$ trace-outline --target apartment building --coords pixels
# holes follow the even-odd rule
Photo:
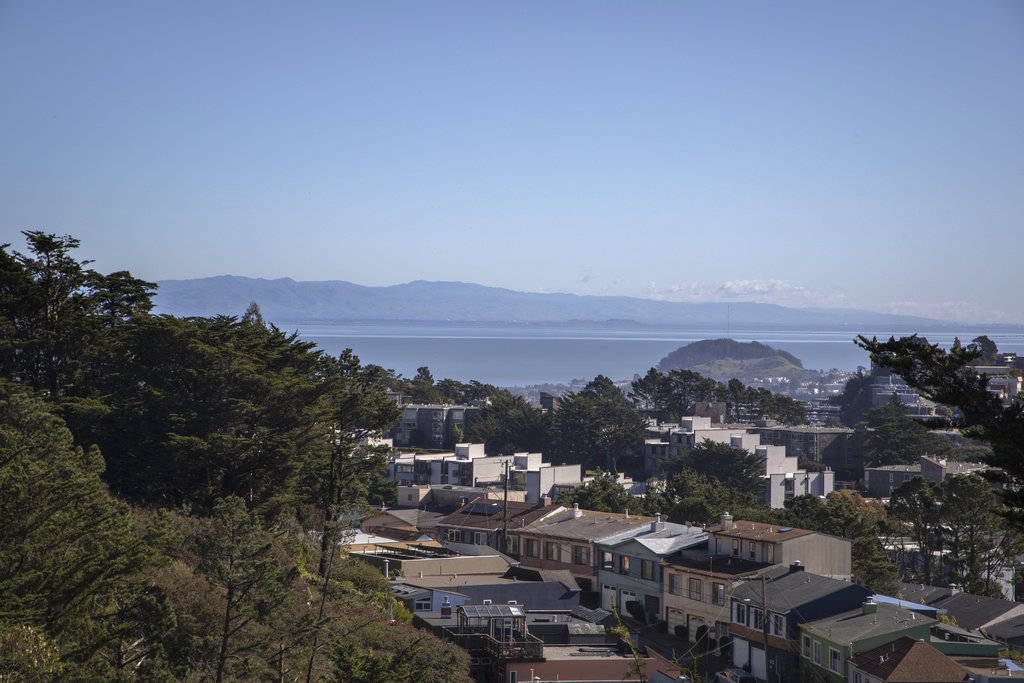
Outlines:
[[[508,473],[508,486],[514,497],[535,504],[545,497],[557,497],[561,492],[581,486],[581,465],[556,465],[544,462],[542,453],[520,453],[498,456],[486,456],[483,444],[459,443],[452,452],[420,454],[400,453],[392,456],[387,471],[388,478],[397,482],[400,487],[449,486],[486,488],[504,491],[504,476]]]
[[[808,530],[734,519],[727,511],[722,515],[719,523],[708,527],[709,545],[708,552],[720,558],[736,558],[769,564],[787,564],[798,563],[809,572],[832,578],[849,581],[852,572],[851,556],[852,540]]]

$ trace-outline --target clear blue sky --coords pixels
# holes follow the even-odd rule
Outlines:
[[[853,307],[973,322],[1024,322],[1024,2],[1006,1],[672,2],[177,2],[0,0],[0,239],[22,249],[22,228],[74,235],[100,271],[124,269],[151,280],[230,274],[386,285],[418,279],[468,281],[520,290]]]

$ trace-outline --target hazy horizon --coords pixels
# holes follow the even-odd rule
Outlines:
[[[105,273],[122,269],[152,281],[223,275],[306,281],[342,280],[372,287],[426,281],[460,281],[520,291],[622,296],[670,301],[771,303],[794,308],[843,308],[971,323],[1024,323],[1024,300],[1016,286],[1024,246],[1024,5],[1013,0],[822,3],[561,2],[552,4],[267,2],[69,3],[42,1],[0,4],[0,82],[7,97],[0,111],[0,240],[24,251],[20,229],[69,234],[81,240],[80,256]]]

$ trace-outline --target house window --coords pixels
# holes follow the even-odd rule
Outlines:
[[[531,557],[538,557],[537,541],[531,538],[527,538],[524,542],[525,548],[525,555]]]
[[[733,545],[733,550],[732,555],[736,557],[740,556],[740,541],[734,538]]]
[[[746,606],[741,603],[735,603],[735,613],[734,622],[739,624],[746,625]]]
[[[719,555],[722,554],[722,542],[721,538],[716,538],[715,541],[715,553]]]
[[[785,637],[784,622],[782,615],[773,615],[773,623],[774,633],[778,636]]]
[[[586,546],[573,546],[573,563],[577,565],[588,565],[588,555]]]
[[[807,658],[811,658],[811,640],[809,636],[803,635],[801,640],[802,646],[802,656]]]
[[[557,543],[549,542],[545,542],[545,560],[557,561],[559,558],[559,548]]]
[[[689,580],[689,599],[701,602],[702,598],[701,581],[697,579],[691,578]]]
[[[509,680],[508,678],[509,683],[518,683],[519,679],[518,676],[518,672],[514,670],[509,671]]]
[[[629,557],[624,555],[623,555],[619,557],[619,574],[629,575]]]
[[[820,644],[816,640],[813,644],[813,660],[815,664],[820,664]]]
[[[478,545],[487,545],[487,536],[485,532],[474,532],[474,543]]]
[[[863,683],[863,681],[861,673],[857,671],[856,671],[854,672],[853,673],[853,683]]]
[[[671,573],[669,575],[669,593],[677,595],[680,593],[679,580],[680,577],[677,574]]]
[[[602,551],[602,569],[609,570],[613,570],[614,566],[614,562],[613,553],[606,551]]]
[[[756,560],[756,544],[753,542],[749,542],[749,560]]]
[[[763,612],[759,609],[750,609],[753,616],[753,628],[759,630],[763,629],[764,625],[764,617]]]
[[[774,544],[767,544],[766,548],[767,550],[767,556],[766,561],[769,563],[774,563]]]
[[[724,605],[724,585],[720,583],[712,583],[712,601],[714,605]]]
[[[653,580],[654,576],[654,565],[653,561],[647,560],[642,560],[641,567],[641,578],[648,580]]]
[[[414,611],[429,611],[432,605],[431,598],[428,594],[428,596],[417,598],[414,603]]]
[[[829,648],[830,652],[829,666],[830,670],[836,673],[840,673],[841,669],[841,656],[839,651],[833,648]]]
[[[508,545],[507,552],[513,555],[519,555],[519,551],[520,545],[518,536],[510,536],[508,539]]]

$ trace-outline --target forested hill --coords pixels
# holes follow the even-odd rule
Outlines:
[[[695,342],[672,351],[659,362],[658,369],[665,373],[671,370],[692,370],[709,377],[719,380],[734,378],[743,379],[767,376],[799,376],[805,372],[801,361],[790,353],[756,342],[743,343],[730,339],[715,339]]]
[[[554,293],[531,293],[467,283],[418,281],[386,287],[367,287],[344,281],[297,281],[287,278],[268,280],[226,275],[201,279],[160,281],[154,301],[156,312],[180,316],[210,316],[228,312],[242,312],[254,300],[266,318],[274,322],[349,321],[565,322],[576,321],[627,321],[649,325],[723,325],[792,326],[807,327],[849,325],[865,329],[903,325],[919,328],[944,324],[940,321],[847,309],[802,309],[750,302],[720,303],[671,302],[620,296],[588,296]]]

